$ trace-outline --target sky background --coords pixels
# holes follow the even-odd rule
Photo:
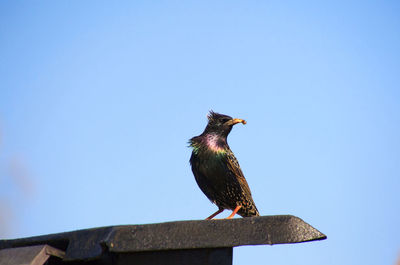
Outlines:
[[[109,225],[154,223],[167,221],[203,219],[216,210],[198,188],[189,166],[190,149],[186,147],[188,139],[202,132],[206,124],[206,113],[211,110],[247,120],[247,125],[236,125],[229,136],[229,142],[250,185],[255,202],[262,215],[292,214],[301,218],[328,236],[328,240],[292,245],[239,247],[234,249],[233,264],[394,264],[400,255],[400,5],[397,1],[77,1],[0,1],[0,238],[15,238]]]

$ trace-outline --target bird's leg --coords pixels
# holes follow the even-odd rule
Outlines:
[[[217,215],[224,211],[224,209],[220,208],[218,208],[220,209],[208,217],[207,216],[206,220],[210,220],[216,216]]]
[[[241,207],[240,205],[238,206],[234,209],[234,210],[231,215],[224,219],[230,219],[234,217],[237,212],[238,212]]]

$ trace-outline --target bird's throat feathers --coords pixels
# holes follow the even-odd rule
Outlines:
[[[190,144],[190,145],[193,149],[194,152],[197,153],[201,150],[206,151],[210,151],[218,154],[222,154],[226,153],[226,144],[227,146],[226,139],[225,139],[219,135],[215,134],[207,134],[202,136],[196,137],[191,139]]]

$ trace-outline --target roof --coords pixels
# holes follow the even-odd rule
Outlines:
[[[168,250],[223,248],[250,245],[297,243],[309,241],[326,239],[326,236],[299,218],[291,215],[279,215],[275,216],[264,216],[260,217],[213,220],[178,221],[172,222],[138,225],[126,225],[103,227],[17,239],[0,240],[0,249],[20,247],[46,244],[66,252],[63,261],[72,261],[98,258],[106,251],[110,253],[125,253]]]

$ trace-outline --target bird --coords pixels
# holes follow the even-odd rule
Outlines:
[[[207,116],[208,123],[202,134],[191,138],[189,141],[189,145],[192,149],[190,160],[191,168],[196,181],[199,187],[209,200],[218,206],[218,211],[217,211],[205,219],[210,220],[225,210],[232,210],[232,214],[225,219],[231,219],[237,214],[243,217],[252,217],[260,215],[258,210],[253,200],[249,186],[244,176],[237,159],[228,144],[227,137],[234,125],[239,123],[246,124],[246,120],[234,118],[227,115],[217,113],[211,110]]]

